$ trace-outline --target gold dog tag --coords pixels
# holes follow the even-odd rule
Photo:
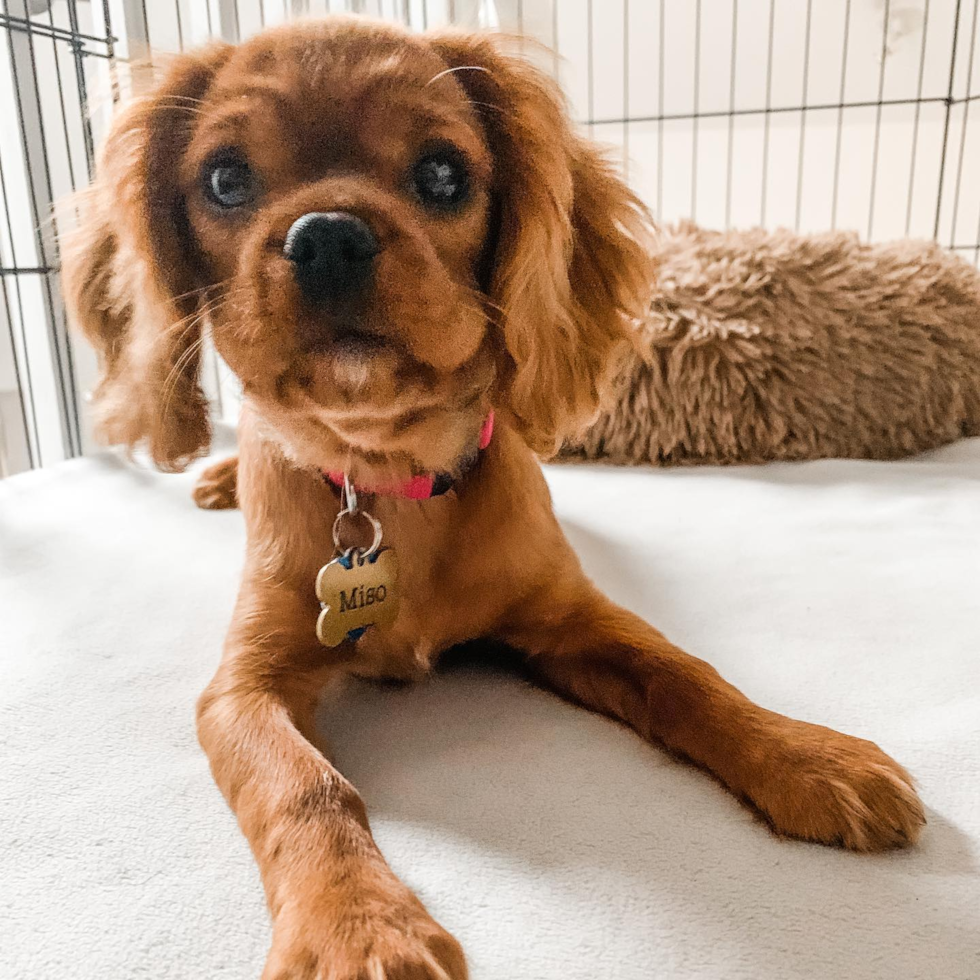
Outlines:
[[[317,621],[317,636],[322,645],[333,647],[346,640],[356,641],[371,626],[390,626],[395,620],[398,610],[397,579],[397,560],[393,548],[382,548],[364,559],[361,549],[351,548],[321,568],[316,578],[316,594],[323,607]]]

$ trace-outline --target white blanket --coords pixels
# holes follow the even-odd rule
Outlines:
[[[658,472],[572,467],[548,470],[557,509],[588,570],[603,587],[769,707],[873,739],[911,769],[927,805],[929,822],[919,849],[870,857],[776,839],[710,779],[645,745],[627,731],[504,676],[464,669],[408,690],[359,689],[322,715],[342,769],[363,792],[378,840],[394,867],[465,946],[475,980],[838,980],[978,980],[980,958],[980,439],[902,463],[843,462]],[[193,729],[193,701],[214,670],[236,588],[244,533],[239,512],[200,513],[189,499],[191,476],[162,477],[104,455],[0,482],[0,976],[5,980],[187,978],[238,980],[257,977],[269,937],[261,890],[246,845],[210,777]]]

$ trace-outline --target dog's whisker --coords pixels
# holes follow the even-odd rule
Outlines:
[[[158,102],[152,108],[166,110],[170,112],[177,112],[189,115],[195,115],[202,116],[206,114],[201,110],[191,106],[176,104],[171,104],[164,102]]]
[[[223,298],[219,298],[195,310],[187,316],[170,324],[168,328],[157,336],[156,342],[168,346],[172,344],[179,344],[190,330],[194,329],[202,319],[221,308]]]
[[[161,415],[167,417],[172,399],[180,382],[184,368],[199,352],[203,345],[204,340],[203,336],[193,341],[181,354],[169,373],[163,385],[164,399]]]
[[[473,99],[467,99],[468,103],[474,106],[478,106],[491,109],[504,115],[509,115],[510,113],[504,108],[495,104]]]
[[[206,337],[202,334],[184,349],[168,373],[162,387],[164,398],[162,415],[166,416],[184,370],[189,363],[201,351]],[[161,336],[170,338],[169,342],[178,347],[188,333],[200,326],[207,317],[222,308],[221,297],[180,321],[176,322],[171,329]],[[177,336],[172,336],[176,330]]]
[[[172,302],[177,302],[201,294],[206,294],[209,292],[217,292],[228,287],[228,280],[220,282],[206,285],[172,297]]]
[[[161,388],[164,397],[163,410],[164,417],[168,411],[173,397],[179,384],[182,373],[186,367],[203,346],[205,338],[203,334],[184,349],[171,368]],[[212,304],[175,323],[171,329],[161,336],[168,340],[168,345],[179,346],[188,333],[197,328],[207,316],[218,308],[218,304]],[[177,337],[172,336],[176,331]]]
[[[171,93],[164,97],[170,101],[178,101],[202,105],[206,104],[205,100],[185,95],[175,93]],[[145,98],[153,99],[153,96],[149,96]]]
[[[477,71],[492,75],[492,73],[487,67],[478,65],[466,65],[448,68],[438,73],[434,76],[426,83],[425,88],[442,78],[460,71]]]
[[[188,333],[198,328],[210,317],[224,308],[236,294],[230,293],[216,298],[181,320],[176,322],[158,338],[158,342],[168,345],[179,346]],[[181,375],[187,366],[203,347],[205,337],[203,333],[184,349],[171,368],[162,386],[162,393],[164,398],[162,415],[166,416],[173,398],[180,383]]]

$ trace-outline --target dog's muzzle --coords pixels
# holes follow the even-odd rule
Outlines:
[[[296,281],[307,301],[317,305],[352,298],[365,290],[373,277],[375,257],[381,249],[371,228],[361,219],[346,212],[307,213],[293,224],[287,235],[283,255],[293,264]]]

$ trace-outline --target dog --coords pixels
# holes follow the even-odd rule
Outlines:
[[[591,419],[654,289],[650,216],[597,148],[574,130],[554,82],[493,36],[446,32],[413,35],[391,25],[337,17],[269,29],[239,46],[215,44],[177,58],[152,93],[131,103],[116,118],[64,259],[64,284],[73,319],[100,351],[103,374],[95,399],[102,433],[109,442],[145,447],[160,468],[180,469],[209,445],[208,407],[197,380],[203,324],[244,389],[238,457],[208,475],[201,493],[214,504],[236,496],[248,530],[243,580],[220,667],[197,704],[197,730],[216,781],[255,852],[274,926],[264,980],[329,977],[335,980],[460,980],[468,974],[462,949],[390,870],[372,838],[363,802],[319,741],[313,714],[322,691],[352,676],[412,681],[428,674],[446,649],[484,637],[516,652],[530,678],[580,706],[617,718],[645,738],[707,770],[783,835],[868,852],[914,843],[924,815],[908,774],[874,744],[765,710],[633,614],[613,604],[587,579],[556,521],[538,459]],[[350,573],[339,600],[360,624],[330,647],[317,640],[341,612],[323,599],[322,578]],[[397,555],[398,583],[372,565],[379,555]],[[366,594],[356,575],[377,576]],[[399,603],[392,617],[381,588]]]

